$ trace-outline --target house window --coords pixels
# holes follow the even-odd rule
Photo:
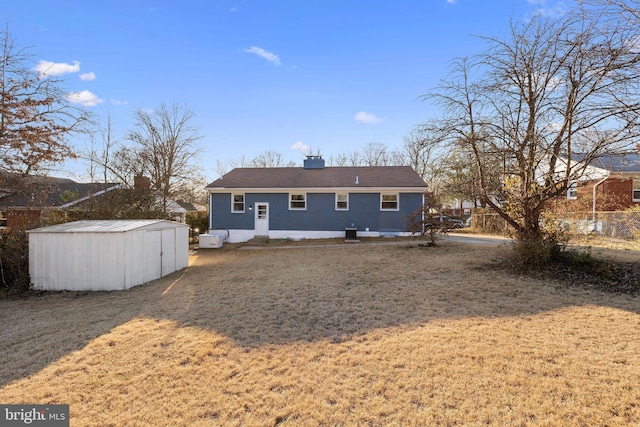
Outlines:
[[[5,217],[1,211],[0,212],[0,229],[6,228],[7,226],[7,218]]]
[[[640,202],[640,179],[634,179],[633,181],[633,185],[632,198],[634,202]]]
[[[335,209],[338,210],[348,210],[349,208],[349,198],[348,193],[336,193],[335,202]]]
[[[567,199],[574,200],[578,198],[577,186],[577,182],[573,181],[568,183],[567,192]]]
[[[306,194],[303,193],[299,194],[301,193],[295,194],[293,193],[289,195],[289,209],[292,210],[306,210]]]
[[[399,210],[398,193],[394,193],[392,194],[381,194],[381,210],[395,211]]]
[[[232,212],[237,213],[243,213],[245,210],[245,198],[244,194],[232,194]]]

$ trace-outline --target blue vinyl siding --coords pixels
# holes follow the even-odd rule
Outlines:
[[[255,207],[255,202],[268,202],[270,210],[269,215],[269,230],[341,231],[353,224],[360,230],[367,228],[371,231],[406,231],[409,217],[421,205],[422,193],[399,193],[399,211],[380,211],[380,193],[349,193],[349,211],[335,210],[335,193],[307,193],[307,203],[306,210],[289,210],[289,193],[262,194],[258,193],[245,193],[245,213],[231,213],[231,193],[211,194],[210,218],[211,228],[245,229],[250,230],[254,229],[254,210],[249,210],[249,206]]]

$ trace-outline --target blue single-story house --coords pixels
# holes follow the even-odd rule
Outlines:
[[[423,179],[409,166],[352,167],[325,167],[325,161],[319,156],[308,156],[303,167],[259,168],[236,168],[210,184],[206,188],[209,194],[209,230],[226,229],[229,233],[227,242],[242,242],[257,237],[282,238],[323,238],[344,237],[346,229],[357,229],[357,235],[376,237],[386,233],[409,235],[408,227],[411,215],[421,207],[427,186]]]

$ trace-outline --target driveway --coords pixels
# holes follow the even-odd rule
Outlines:
[[[444,241],[448,241],[465,243],[472,244],[477,244],[490,245],[497,246],[510,243],[513,240],[503,236],[489,235],[485,234],[481,235],[461,234],[454,233],[450,233],[446,235],[440,236],[438,237]]]

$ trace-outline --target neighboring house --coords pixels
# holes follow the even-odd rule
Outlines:
[[[168,219],[182,223],[186,223],[186,216],[191,208],[171,199],[165,199],[157,192],[149,188],[148,181],[137,177],[134,183],[134,188],[120,188],[85,200],[69,208],[70,214],[75,220],[90,219],[153,219],[157,218]]]
[[[0,190],[0,228],[31,228],[42,225],[45,221],[48,214],[63,211],[87,200],[101,195],[119,188],[119,184],[107,183],[79,183],[70,179],[39,176],[21,178],[14,175],[4,174],[2,178],[4,184]]]
[[[184,223],[189,209],[170,199],[165,200],[154,191],[150,190],[148,178],[136,177],[134,189],[126,188],[120,184],[110,183],[79,183],[70,179],[51,177],[37,176],[22,178],[15,176],[3,175],[0,191],[0,229],[24,228],[28,229],[53,223],[84,219],[127,219],[142,218],[149,219],[162,218]]]
[[[615,156],[599,158],[589,163],[586,172],[581,179],[570,181],[566,196],[566,207],[578,209],[583,208],[595,211],[611,211],[624,210],[636,206],[640,206],[640,155],[628,155],[626,156]]]
[[[236,168],[205,187],[209,194],[209,230],[225,229],[229,231],[228,242],[246,241],[257,236],[275,238],[320,238],[345,237],[345,229],[357,229],[358,236],[379,236],[385,233],[408,234],[410,218],[422,205],[427,185],[411,167],[398,166],[380,167],[326,167],[323,159],[319,156],[308,156],[303,167],[263,168]]]

